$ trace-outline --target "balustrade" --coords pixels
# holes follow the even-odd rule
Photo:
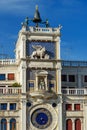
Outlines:
[[[0,64],[6,64],[4,65],[9,64],[15,64],[15,62],[16,64],[15,59],[0,59]]]
[[[29,30],[32,32],[38,32],[42,33],[40,32],[50,33],[59,32],[59,29],[58,28],[52,29],[54,28],[43,28],[37,27],[39,28],[35,27],[29,27]]]
[[[68,95],[83,95],[87,94],[87,89],[85,88],[77,88],[73,89],[67,88],[66,89],[62,89],[62,93]]]
[[[21,88],[17,87],[16,88],[12,87],[7,88],[9,87],[0,87],[0,94],[21,94]]]

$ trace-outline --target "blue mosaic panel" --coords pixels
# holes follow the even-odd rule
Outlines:
[[[31,42],[27,41],[26,44],[26,48],[27,52],[26,50],[26,55],[29,56],[31,55],[34,50],[35,52],[35,49],[31,46],[35,46],[39,45],[43,47],[45,47],[46,51],[46,55],[47,53],[50,57],[50,59],[54,59],[55,57],[55,43],[53,42]]]

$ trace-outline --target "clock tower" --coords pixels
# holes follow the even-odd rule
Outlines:
[[[27,17],[24,23],[22,23],[22,28],[19,33],[19,37],[16,46],[16,60],[18,61],[19,65],[19,70],[21,69],[21,71],[19,71],[20,79],[20,83],[22,84],[22,92],[25,96],[26,94],[25,100],[23,105],[22,116],[22,121],[23,127],[22,125],[22,130],[26,129],[27,130],[62,130],[62,106],[61,85],[61,69],[60,48],[60,32],[61,26],[54,28],[50,27],[47,19],[45,22],[41,19],[39,11],[37,6],[36,5],[36,10],[34,16],[35,17],[30,20],[36,25],[34,26],[30,26],[30,21]]]

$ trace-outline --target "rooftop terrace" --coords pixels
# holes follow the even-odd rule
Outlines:
[[[9,64],[15,64],[16,62],[16,60],[14,59],[0,59],[0,64],[3,65],[9,65],[7,64],[11,65]]]
[[[72,67],[76,67],[74,66],[79,67],[87,67],[87,61],[64,61],[63,59],[62,64],[62,66],[70,67],[68,66]]]
[[[71,67],[76,67],[74,66],[79,67],[87,67],[87,61],[70,61],[62,60],[62,64],[61,62],[62,66]],[[0,59],[0,64],[4,65],[9,64],[15,64],[16,62],[16,60],[14,59]]]

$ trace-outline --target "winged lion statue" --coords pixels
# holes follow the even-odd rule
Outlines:
[[[32,47],[36,50],[32,52],[31,57],[32,58],[38,58],[42,59],[45,55],[45,51],[46,51],[45,47],[43,47],[40,45],[32,45]]]

